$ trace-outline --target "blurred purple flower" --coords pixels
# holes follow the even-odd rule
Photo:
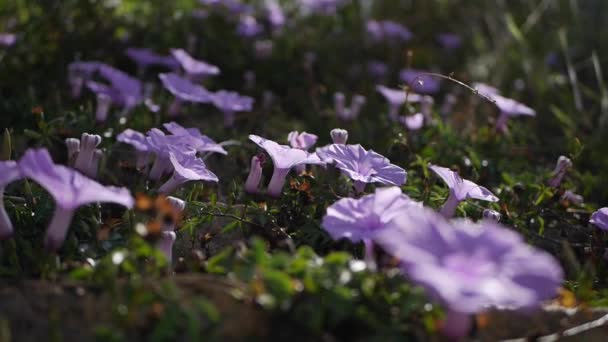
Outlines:
[[[251,163],[250,170],[248,177],[245,184],[245,191],[248,193],[254,194],[258,193],[258,189],[260,185],[263,172],[263,168],[262,166],[265,160],[264,155],[257,155],[252,157]]]
[[[561,197],[561,201],[566,201],[575,205],[582,205],[584,202],[584,197],[580,195],[575,193],[571,190],[566,190]]]
[[[500,92],[497,88],[482,82],[477,82],[472,84],[472,87],[481,95],[489,97],[489,96],[499,94]]]
[[[73,167],[76,159],[80,150],[80,140],[75,138],[67,138],[65,141],[67,149],[68,163],[69,166]]]
[[[15,161],[0,161],[0,241],[10,238],[14,234],[14,229],[9,216],[4,207],[4,195],[5,187],[10,183],[22,178],[22,176],[17,164]]]
[[[169,265],[172,266],[173,246],[176,239],[176,232],[175,234],[176,226],[174,221],[170,223],[164,223],[161,228],[161,231],[159,239],[157,242],[157,247],[165,256]],[[184,211],[186,206],[186,202],[178,198],[170,196],[167,196],[167,201],[172,209],[173,213],[180,214]]]
[[[484,219],[491,220],[498,222],[499,222],[501,218],[501,214],[498,212],[494,210],[488,209],[484,209],[482,213],[482,216]]]
[[[188,54],[185,50],[181,49],[172,49],[171,52],[172,55],[178,62],[181,67],[189,77],[194,78],[217,75],[220,74],[220,69],[216,66],[208,63],[204,61],[195,59]]]
[[[102,140],[101,136],[87,133],[82,133],[79,145],[79,150],[74,163],[74,168],[84,174],[90,177],[93,176],[88,172],[94,168],[93,161],[95,152]]]
[[[379,183],[387,185],[391,185],[400,186],[405,183],[407,174],[405,170],[397,166],[390,163],[390,160],[372,150],[366,150],[360,145],[348,145],[334,144],[321,148],[317,149],[317,155],[323,160],[332,163],[353,181],[353,185],[356,191],[360,193],[364,190],[366,183]]]
[[[315,164],[322,165],[325,163],[315,154],[299,149],[279,144],[273,141],[265,139],[256,135],[249,135],[249,139],[265,150],[272,159],[274,166],[273,174],[268,187],[268,194],[274,197],[279,197],[280,195],[287,176],[292,168],[304,164]]]
[[[99,73],[101,77],[110,82],[111,86],[120,93],[121,101],[119,103],[127,112],[143,101],[143,87],[141,82],[120,70],[104,64],[99,67]]]
[[[73,62],[69,64],[68,69],[68,80],[70,84],[71,88],[71,93],[73,98],[78,98],[81,96],[82,88],[87,80],[90,80],[100,67],[104,63],[93,61],[89,62]]]
[[[159,181],[163,174],[171,172],[173,169],[170,159],[170,154],[172,153],[178,155],[184,154],[193,156],[197,154],[195,149],[187,143],[191,140],[182,136],[168,135],[158,129],[154,128],[147,132],[146,143],[149,150],[155,154],[155,159],[149,174],[150,179]]]
[[[286,19],[284,11],[280,4],[275,0],[265,0],[265,8],[266,14],[268,21],[272,26],[274,28],[278,28],[284,26],[286,22]]]
[[[370,34],[374,40],[378,41],[385,40],[393,40],[408,41],[412,39],[413,35],[409,29],[403,25],[394,21],[390,20],[370,20],[366,22],[366,27],[368,34]]]
[[[589,222],[594,225],[603,230],[608,230],[608,208],[601,208],[592,214],[592,215]]]
[[[356,119],[359,115],[363,106],[364,106],[366,102],[366,98],[361,95],[355,95],[352,97],[350,107],[346,109],[346,103],[344,94],[340,92],[336,92],[334,95],[334,109],[338,118],[345,121],[352,121]]]
[[[318,14],[327,15],[335,15],[337,11],[346,1],[344,0],[300,0],[300,4],[302,5],[304,10],[310,12]]]
[[[126,50],[125,54],[138,65],[138,74],[140,77],[143,76],[147,68],[151,66],[162,66],[174,70],[178,68],[178,64],[176,60],[170,56],[161,55],[156,53],[152,50],[147,48],[141,48],[131,47]]]
[[[9,47],[15,44],[17,40],[17,36],[15,34],[9,33],[0,33],[0,46]]]
[[[199,152],[209,152],[218,153],[226,155],[228,154],[226,150],[219,144],[207,136],[202,134],[199,129],[195,128],[185,128],[178,124],[174,122],[164,123],[163,125],[171,134],[185,138],[185,143],[195,149]]]
[[[224,124],[227,128],[233,126],[236,118],[235,116],[235,112],[250,111],[252,110],[254,102],[253,98],[247,96],[243,96],[233,91],[219,90],[212,95],[211,100],[215,107],[222,111],[224,115]]]
[[[96,94],[97,104],[95,116],[95,120],[100,123],[106,122],[108,116],[111,105],[114,104],[120,105],[123,100],[123,98],[119,91],[107,85],[98,82],[92,81],[87,81],[86,86],[89,90]]]
[[[377,85],[376,89],[387,101],[389,106],[389,110],[388,114],[389,118],[393,121],[399,121],[399,112],[401,107],[407,102],[412,103],[419,102],[422,100],[422,96],[411,92],[406,92],[405,90],[389,88],[385,86],[381,85]]]
[[[400,72],[400,77],[401,81],[405,82],[414,92],[424,94],[432,94],[437,93],[440,89],[441,82],[439,78],[429,75],[427,71],[411,69],[405,69]]]
[[[498,132],[506,133],[508,128],[507,126],[507,122],[510,117],[519,116],[532,116],[532,117],[536,115],[536,111],[529,107],[523,104],[512,99],[507,98],[502,96],[498,94],[485,94],[489,98],[494,101],[495,105],[499,108],[500,112],[499,117],[496,122],[496,128]]]
[[[415,131],[421,129],[424,125],[425,116],[421,113],[417,113],[413,115],[399,117],[399,121],[406,127],[410,130]]]
[[[241,36],[248,37],[253,37],[258,35],[262,33],[264,28],[256,19],[256,18],[250,15],[243,15],[240,19],[237,27],[237,31]]]
[[[334,144],[346,144],[346,143],[348,139],[348,131],[344,129],[335,128],[330,131],[330,135],[332,140]]]
[[[436,36],[437,40],[441,46],[443,48],[447,50],[452,50],[457,49],[462,46],[462,39],[459,35],[452,33],[441,33]]]
[[[440,212],[444,217],[449,218],[453,216],[457,207],[461,201],[469,199],[476,199],[493,202],[499,201],[500,200],[487,189],[468,180],[463,179],[455,172],[447,168],[429,164],[429,168],[444,181],[449,188],[449,195],[447,200],[441,209]]]
[[[21,171],[24,176],[33,180],[49,192],[55,200],[56,205],[53,217],[46,232],[44,243],[46,248],[53,251],[59,249],[62,245],[77,207],[96,202],[109,202],[119,204],[129,208],[133,206],[134,200],[127,189],[108,186],[104,186],[84,176],[75,170],[61,165],[55,165],[47,149],[29,149],[18,163]]]
[[[203,160],[194,155],[184,154],[176,154],[172,152],[169,152],[169,159],[174,171],[172,177],[159,188],[158,192],[167,194],[174,191],[183,184],[189,181],[203,181],[218,182],[219,180],[215,174],[208,170]]]
[[[305,132],[292,131],[288,135],[287,139],[291,147],[307,151],[317,142],[319,136]]]
[[[136,153],[136,161],[135,165],[137,169],[142,169],[148,164],[149,158],[149,148],[147,142],[146,137],[143,133],[130,129],[126,129],[117,136],[116,140],[123,143],[130,145],[135,149]]]
[[[562,182],[569,169],[571,169],[573,165],[572,161],[568,158],[564,156],[559,156],[556,166],[553,172],[553,176],[549,182],[549,186],[554,188],[558,188]]]
[[[181,77],[174,73],[167,73],[158,75],[165,88],[175,96],[175,98],[168,111],[169,116],[173,117],[178,115],[181,110],[182,102],[207,103],[212,102],[212,94],[203,87],[199,85],[197,85],[186,79]]]
[[[491,308],[524,309],[537,307],[544,301],[556,295],[563,278],[562,268],[552,255],[529,246],[520,235],[492,221],[483,221],[477,224],[467,220],[456,220],[449,222],[431,210],[421,208],[403,212],[391,221],[384,230],[378,232],[375,239],[384,249],[399,259],[403,270],[409,279],[422,286],[434,297],[446,305],[448,312],[448,325],[444,327],[444,333],[453,337],[462,337],[470,329],[468,315],[482,312]],[[457,323],[450,326],[449,322]]]
[[[385,77],[387,75],[388,71],[388,67],[386,63],[379,61],[369,61],[367,65],[367,69],[369,74],[374,78],[377,79],[381,79]]]

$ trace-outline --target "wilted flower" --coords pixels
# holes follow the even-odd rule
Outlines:
[[[348,139],[348,130],[336,128],[331,130],[330,135],[334,144],[346,144],[346,143]]]
[[[264,161],[263,153],[262,155],[257,155],[252,158],[251,162],[250,171],[247,179],[245,185],[245,192],[253,194],[258,193],[258,189],[261,182],[263,169],[262,165]]]
[[[499,222],[501,218],[501,214],[498,212],[494,210],[488,209],[484,209],[482,215],[484,219],[492,220],[498,222]]]
[[[293,167],[304,164],[324,164],[316,154],[302,150],[279,144],[273,141],[265,139],[255,135],[250,135],[249,139],[265,150],[273,160],[274,168],[272,177],[268,186],[268,194],[274,197],[279,197],[288,174]]]
[[[141,48],[131,47],[126,50],[125,54],[132,60],[137,64],[138,70],[138,75],[141,76],[145,73],[146,69],[151,66],[161,66],[166,67],[170,69],[175,69],[179,66],[175,59],[170,56],[166,56],[155,53],[153,50],[146,48]]]
[[[420,95],[405,91],[405,90],[389,88],[382,85],[377,85],[376,89],[387,101],[389,105],[389,110],[388,117],[393,121],[399,121],[399,112],[401,107],[407,102],[413,103],[422,101],[422,98]]]
[[[601,208],[592,214],[592,215],[589,222],[595,225],[599,228],[603,230],[608,230],[608,208]]]
[[[452,33],[441,33],[436,36],[437,40],[441,46],[442,47],[447,50],[453,50],[459,48],[462,44],[462,39],[459,35]]]
[[[47,149],[29,149],[18,163],[21,173],[26,177],[35,181],[48,191],[55,200],[56,205],[53,217],[46,232],[44,243],[48,250],[57,250],[62,245],[73,217],[77,208],[83,205],[96,202],[108,202],[120,204],[129,208],[133,206],[133,199],[129,192],[126,188],[119,188],[108,186],[104,186],[84,176],[76,170],[60,165],[55,165]]]
[[[250,97],[241,95],[236,92],[223,90],[221,90],[214,93],[211,99],[214,106],[223,112],[224,116],[224,124],[226,127],[230,127],[234,125],[236,112],[251,111],[254,103],[254,99]]]
[[[556,166],[553,172],[553,176],[549,182],[549,186],[555,188],[559,187],[563,180],[563,179],[568,171],[573,165],[572,161],[568,158],[564,156],[559,156]]]
[[[161,193],[170,193],[174,191],[183,184],[189,181],[205,181],[218,182],[219,180],[215,174],[208,170],[203,160],[191,154],[176,154],[172,152],[169,152],[169,159],[174,171],[172,177],[160,187],[158,191]]]
[[[181,137],[185,138],[184,142],[199,152],[208,152],[219,153],[225,155],[229,154],[222,146],[207,136],[202,134],[198,128],[186,128],[174,122],[170,122],[162,125],[172,134]]]
[[[203,87],[199,85],[197,85],[186,79],[181,77],[174,73],[167,73],[158,75],[165,88],[175,96],[175,98],[168,111],[169,116],[177,116],[181,110],[182,102],[208,103],[212,101],[212,94]]]
[[[185,72],[188,77],[195,79],[199,77],[218,75],[220,71],[219,67],[200,60],[197,60],[190,56],[185,50],[181,49],[172,49],[171,53],[178,62],[181,67]]]
[[[496,122],[496,129],[500,132],[505,133],[507,130],[507,122],[510,117],[519,116],[536,116],[536,111],[529,107],[523,104],[512,99],[507,98],[495,93],[493,94],[484,94],[492,100],[500,110],[500,114]]]
[[[79,151],[76,157],[74,164],[74,168],[78,170],[84,174],[91,176],[87,173],[92,169],[92,165],[95,152],[102,140],[101,136],[87,133],[83,133],[80,142],[79,147]]]
[[[429,168],[443,180],[449,188],[449,195],[447,200],[441,209],[440,212],[444,217],[449,218],[453,216],[458,205],[462,201],[469,199],[476,199],[493,202],[500,200],[487,189],[468,180],[463,179],[455,172],[450,170],[450,169],[430,164]]]
[[[10,238],[13,234],[14,229],[7,212],[6,211],[4,205],[4,195],[5,187],[10,183],[17,180],[22,177],[17,164],[15,161],[0,161],[0,241]]]
[[[453,337],[459,337],[465,335],[469,329],[468,315],[482,312],[494,308],[521,309],[537,307],[545,300],[555,296],[563,278],[563,272],[558,262],[549,254],[528,245],[520,235],[492,221],[484,221],[476,223],[466,220],[456,220],[449,222],[431,210],[421,208],[417,210],[404,211],[390,222],[385,229],[377,233],[375,240],[389,252],[400,260],[402,269],[409,279],[425,288],[429,294],[445,304],[448,310],[447,326],[444,326],[444,333]],[[459,324],[449,325],[451,321]]]
[[[143,133],[130,129],[126,129],[117,136],[117,141],[130,145],[136,150],[136,162],[135,166],[139,169],[144,168],[148,164],[149,158],[149,150],[145,135]]]
[[[348,145],[335,144],[317,149],[317,153],[320,158],[325,161],[330,161],[347,176],[353,181],[353,185],[356,191],[362,193],[367,183],[378,183],[399,186],[405,183],[407,174],[405,170],[393,164],[386,158],[372,150],[366,150],[360,145]]]
[[[405,69],[400,72],[400,79],[408,85],[414,92],[422,94],[433,94],[438,92],[440,88],[441,83],[439,78],[429,75],[427,71],[411,69]]]

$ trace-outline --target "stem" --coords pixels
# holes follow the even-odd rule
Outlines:
[[[50,251],[57,251],[63,244],[65,239],[72,220],[75,213],[75,209],[67,209],[56,206],[56,208],[50,223],[47,229],[44,241],[45,248]]]
[[[181,182],[173,175],[170,179],[165,182],[158,190],[158,192],[164,194],[168,194],[173,192],[184,182]]]
[[[98,94],[97,97],[96,120],[98,122],[105,122],[107,119],[110,107],[112,103],[111,99],[108,95],[104,94]]]
[[[156,181],[160,179],[163,175],[164,174],[166,169],[167,169],[167,165],[169,162],[169,160],[160,156],[157,156],[151,169],[149,174],[149,178]]]
[[[456,209],[458,206],[460,202],[452,191],[450,191],[450,193],[446,201],[443,206],[440,210],[440,213],[446,218],[450,218],[454,216]]]
[[[374,243],[371,239],[367,238],[362,240],[364,241],[363,242],[365,247],[365,256],[364,256],[366,264],[369,270],[374,271],[376,270],[376,266],[374,250]]]
[[[283,187],[286,181],[286,178],[290,170],[291,169],[279,169],[275,167],[272,177],[268,186],[268,195],[275,197],[280,197]]]

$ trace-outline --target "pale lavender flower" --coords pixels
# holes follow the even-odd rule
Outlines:
[[[569,169],[571,169],[573,165],[572,161],[568,158],[564,156],[559,156],[556,166],[553,172],[553,176],[549,182],[549,186],[555,188],[559,187],[563,180]]]
[[[171,52],[172,56],[176,59],[181,67],[190,78],[195,78],[208,76],[212,76],[220,74],[220,69],[216,66],[208,63],[204,61],[195,59],[191,56],[183,49],[172,49]]]
[[[15,34],[9,33],[0,33],[0,46],[9,47],[15,44],[17,40],[17,36]]]
[[[412,208],[418,209],[422,208],[422,204],[411,199],[406,195],[402,193],[400,188],[396,187],[389,187],[387,188],[378,188],[375,193],[364,196],[358,199],[350,198],[343,198],[328,207],[321,225],[331,236],[334,240],[347,239],[353,242],[364,242],[366,251],[365,258],[369,265],[374,265],[373,248],[373,240],[376,235],[385,228],[390,221],[401,213]]]
[[[79,151],[74,162],[74,168],[86,175],[91,168],[92,167],[93,157],[97,148],[102,140],[101,136],[87,133],[82,133],[79,146]]]
[[[224,115],[224,125],[227,127],[233,127],[236,118],[234,113],[238,112],[251,111],[254,103],[254,99],[250,97],[241,95],[236,92],[223,90],[213,93],[211,100],[215,107],[222,111]]]
[[[500,114],[496,122],[496,128],[499,132],[506,133],[508,128],[507,126],[507,122],[510,117],[521,116],[530,116],[534,117],[536,114],[535,110],[523,104],[512,99],[507,98],[502,96],[498,94],[484,94],[489,98],[494,101],[495,105],[499,108]]]
[[[499,94],[500,92],[496,87],[480,82],[475,82],[477,83],[473,83],[472,87],[480,94],[484,96],[487,96]]]
[[[336,11],[347,1],[344,0],[299,0],[301,4],[306,11],[318,14],[327,15],[335,15]]]
[[[222,146],[207,136],[202,134],[198,128],[186,128],[174,122],[164,123],[163,125],[171,134],[185,138],[184,142],[199,152],[208,152],[219,153],[225,155],[229,154]]]
[[[460,337],[466,334],[470,326],[468,315],[479,313],[493,308],[508,309],[528,309],[540,306],[542,302],[556,295],[564,276],[561,266],[552,255],[528,245],[519,234],[493,221],[483,221],[476,223],[466,220],[456,220],[449,222],[431,210],[421,208],[417,210],[404,211],[387,224],[386,228],[376,234],[375,241],[401,261],[402,270],[413,282],[425,288],[429,294],[445,305],[448,311],[444,333],[452,337]]]
[[[274,166],[273,174],[268,187],[268,194],[274,197],[279,197],[280,195],[287,176],[292,168],[304,164],[313,164],[322,165],[325,163],[315,154],[302,150],[279,144],[273,141],[265,139],[255,135],[250,135],[249,139],[265,150],[272,159]]]
[[[285,25],[286,21],[286,17],[283,9],[279,3],[275,0],[265,0],[265,9],[267,18],[269,23],[271,24],[273,28],[279,28]]]
[[[175,231],[177,227],[176,226],[175,222],[165,223],[162,226],[160,235],[159,239],[157,243],[157,247],[165,256],[169,265],[173,264],[172,263],[173,257],[173,246],[176,239],[176,235]],[[181,213],[185,210],[186,202],[176,197],[168,196],[167,201],[172,208],[174,213]]]
[[[452,33],[441,33],[436,36],[437,40],[441,46],[442,47],[447,50],[452,50],[457,49],[462,46],[462,39],[459,35]]]
[[[288,135],[287,139],[291,147],[307,151],[317,142],[319,136],[305,132],[292,131]]]
[[[132,77],[124,72],[108,65],[101,65],[99,68],[99,75],[110,83],[112,87],[120,93],[121,99],[120,104],[127,112],[143,101],[143,87],[141,81]]]
[[[263,25],[259,24],[255,17],[248,15],[243,15],[240,19],[237,27],[237,31],[241,36],[248,37],[253,37],[258,35],[263,32]]]
[[[130,145],[135,149],[136,153],[136,161],[135,165],[137,169],[142,169],[148,165],[149,159],[149,148],[147,142],[146,137],[143,133],[130,129],[126,129],[117,136],[117,141]]]
[[[389,118],[393,121],[399,121],[399,113],[400,109],[406,102],[413,103],[419,102],[422,100],[422,96],[410,92],[406,92],[405,90],[389,88],[385,86],[381,85],[377,85],[376,89],[387,101],[389,105],[389,110],[388,114]]]
[[[608,230],[608,208],[601,208],[592,214],[592,215],[589,222],[602,230]]]
[[[439,78],[429,75],[427,71],[412,69],[405,69],[400,72],[400,77],[401,81],[405,82],[414,92],[422,94],[432,94],[437,93],[440,89],[441,83]]]
[[[488,209],[484,209],[482,215],[484,219],[491,220],[498,222],[499,222],[501,218],[501,214],[498,212],[494,210]]]
[[[169,116],[175,117],[180,113],[183,102],[208,103],[212,101],[212,94],[203,87],[199,85],[197,85],[186,79],[181,77],[174,73],[167,73],[158,75],[165,88],[175,96],[175,98],[168,111]]]
[[[397,166],[390,163],[390,160],[372,150],[366,150],[360,145],[348,145],[335,144],[317,149],[317,155],[324,161],[330,161],[347,176],[353,181],[353,185],[356,191],[362,193],[367,183],[379,183],[387,185],[391,185],[400,186],[405,183],[407,174],[405,170]]]
[[[149,151],[155,153],[155,159],[149,173],[150,180],[160,180],[163,174],[171,172],[173,168],[170,158],[171,152],[177,156],[184,154],[193,156],[196,154],[196,150],[190,145],[187,143],[191,140],[181,136],[167,135],[159,129],[154,128],[147,133],[146,141]]]
[[[119,204],[129,208],[133,206],[134,200],[127,189],[108,186],[104,186],[84,176],[76,170],[60,165],[55,164],[46,149],[29,149],[18,163],[22,174],[40,184],[55,199],[56,209],[47,230],[44,242],[46,248],[50,250],[58,250],[62,245],[77,207],[96,202],[109,202]]]
[[[265,160],[264,155],[260,154],[252,157],[251,163],[250,170],[248,177],[245,184],[245,191],[248,193],[255,194],[259,192],[258,189],[260,185],[262,177],[263,172],[263,168],[262,166]]]
[[[96,149],[93,154],[93,155],[89,168],[85,174],[87,176],[91,178],[92,179],[96,179],[98,174],[99,168],[99,166],[103,157],[103,150],[99,149]]]
[[[151,66],[162,66],[173,70],[178,68],[178,64],[175,59],[170,56],[161,55],[156,53],[152,50],[147,48],[141,48],[131,47],[126,50],[125,54],[132,60],[137,64],[138,70],[138,75],[143,76],[147,68]]]
[[[403,116],[399,117],[399,121],[406,127],[411,131],[415,131],[421,129],[424,125],[425,118],[423,114],[421,113],[415,113],[417,114],[407,116]]]
[[[94,61],[89,62],[74,62],[69,64],[68,69],[68,81],[71,87],[71,94],[73,98],[79,98],[82,93],[82,89],[86,81],[91,79],[103,63]]]
[[[80,140],[75,138],[67,138],[65,141],[67,149],[68,163],[68,165],[73,167],[77,157],[80,150]]]
[[[330,131],[330,135],[334,144],[346,144],[346,143],[348,139],[348,131],[344,129],[335,128]]]
[[[584,200],[583,196],[580,195],[575,193],[571,190],[566,190],[561,197],[561,201],[566,201],[579,206],[583,204]]]
[[[15,161],[0,161],[0,241],[10,238],[14,234],[14,229],[7,212],[6,211],[4,205],[4,194],[5,188],[8,184],[17,180],[21,178],[22,176],[17,164]]]
[[[366,98],[361,95],[354,95],[351,100],[351,103],[349,108],[346,107],[345,98],[344,94],[340,92],[336,92],[334,95],[334,109],[338,118],[347,121],[352,121],[356,119],[359,115],[363,106],[366,102]]]
[[[119,91],[107,85],[98,82],[92,81],[86,81],[86,87],[94,93],[96,94],[97,106],[95,114],[95,118],[97,122],[102,123],[106,121],[109,113],[110,108],[112,104],[121,104],[123,99]]]
[[[440,212],[444,217],[449,218],[453,216],[460,202],[469,199],[475,199],[493,202],[499,201],[500,200],[487,189],[474,183],[471,181],[463,179],[455,172],[447,168],[429,164],[429,168],[443,180],[449,188],[449,195],[447,200],[441,209]]]
[[[203,160],[193,155],[185,154],[176,154],[172,152],[169,152],[169,159],[174,171],[172,177],[160,187],[158,191],[161,193],[170,193],[174,191],[183,184],[189,181],[201,181],[218,182],[219,180],[215,174],[208,170]]]

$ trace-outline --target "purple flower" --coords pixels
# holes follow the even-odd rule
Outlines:
[[[104,63],[98,62],[93,61],[91,62],[74,62],[69,64],[68,69],[68,80],[70,84],[71,88],[71,93],[73,98],[79,98],[82,92],[82,88],[87,80],[90,80],[100,67]]]
[[[603,230],[608,230],[608,208],[601,208],[592,214],[592,215],[589,222],[594,225]]]
[[[254,103],[254,99],[250,97],[241,95],[236,92],[223,90],[221,90],[214,93],[211,100],[215,107],[222,111],[224,114],[224,123],[226,127],[230,127],[234,125],[235,119],[235,112],[251,111]]]
[[[405,126],[410,130],[414,131],[418,130],[422,128],[424,124],[424,115],[421,113],[416,113],[416,114],[409,116],[400,117],[399,120]]]
[[[346,108],[345,98],[344,94],[340,92],[336,92],[334,95],[334,106],[337,117],[345,121],[350,121],[354,120],[358,117],[363,106],[366,102],[366,98],[361,95],[354,95],[351,100],[350,108]]]
[[[143,90],[142,83],[138,80],[123,72],[117,69],[107,65],[101,65],[99,68],[99,73],[101,77],[110,82],[111,86],[120,93],[121,100],[119,104],[127,111],[128,111],[143,101]]]
[[[408,41],[412,39],[413,35],[409,29],[403,25],[391,20],[384,20],[380,21],[374,20],[369,20],[366,24],[367,32],[371,35],[373,39],[377,41],[386,40],[391,40]]]
[[[561,197],[561,201],[566,201],[579,206],[583,204],[584,202],[584,198],[580,195],[575,193],[571,190],[566,190]]]
[[[174,122],[170,122],[162,125],[172,134],[181,137],[185,138],[185,143],[186,143],[197,151],[200,152],[209,152],[218,153],[226,155],[228,154],[226,150],[219,144],[207,136],[202,134],[199,129],[195,128],[185,128],[178,124]]]
[[[348,139],[348,131],[343,129],[335,128],[330,131],[330,135],[334,144],[346,144],[346,143]]]
[[[6,186],[10,183],[17,180],[22,177],[20,171],[16,162],[12,161],[0,161],[0,241],[10,238],[13,235],[14,229],[7,212],[6,211],[4,205],[4,191]]]
[[[441,46],[442,47],[447,50],[453,50],[458,48],[462,46],[462,39],[459,35],[452,33],[441,33],[436,36],[437,40]]]
[[[507,98],[502,96],[498,94],[485,94],[493,101],[499,109],[500,113],[499,117],[496,122],[496,128],[499,132],[506,133],[507,131],[507,122],[510,117],[519,116],[535,116],[536,114],[535,110],[523,104],[512,99]]]
[[[149,174],[150,179],[155,180],[159,180],[163,174],[171,172],[173,168],[170,158],[170,154],[172,153],[178,156],[184,154],[193,156],[196,154],[196,150],[188,144],[191,139],[182,137],[183,136],[167,135],[159,129],[154,128],[147,133],[146,143],[150,151],[154,153],[156,157]]]
[[[322,224],[323,228],[329,233],[334,240],[338,240],[344,238],[354,242],[358,242],[363,241],[366,247],[366,253],[365,257],[370,265],[374,265],[373,252],[373,240],[377,233],[385,228],[388,223],[395,217],[401,213],[411,208],[422,208],[422,204],[412,200],[407,196],[402,193],[400,188],[396,187],[391,187],[387,188],[377,188],[375,194],[366,195],[358,199],[348,198],[344,198],[336,202],[329,207],[326,214],[323,219]]]
[[[208,103],[212,101],[212,94],[203,87],[199,85],[197,85],[186,79],[181,77],[174,73],[167,73],[158,75],[165,88],[175,96],[175,98],[168,111],[169,116],[175,116],[179,114],[183,102]]]
[[[248,193],[254,194],[258,193],[258,189],[261,182],[263,172],[263,168],[262,166],[265,160],[264,155],[263,154],[259,155],[253,156],[251,161],[250,172],[246,181],[245,186],[245,191]]]
[[[399,111],[401,107],[407,102],[411,103],[420,102],[422,98],[420,95],[403,90],[390,88],[382,85],[377,85],[376,89],[387,101],[389,105],[389,110],[388,117],[393,121],[399,121]]]
[[[272,177],[268,186],[268,194],[274,197],[279,197],[280,195],[287,176],[291,169],[299,165],[314,164],[322,165],[325,163],[315,154],[299,149],[279,144],[273,141],[262,138],[256,135],[249,135],[249,139],[265,150],[273,160],[274,168]]]
[[[138,75],[141,76],[145,73],[145,71],[148,67],[156,65],[166,67],[173,70],[178,68],[178,64],[176,60],[170,56],[166,56],[155,53],[153,50],[146,48],[141,48],[131,47],[126,50],[125,54],[138,65]]]
[[[159,193],[170,193],[174,191],[183,184],[189,181],[203,181],[218,182],[219,180],[215,174],[208,170],[203,160],[193,155],[185,154],[176,154],[172,152],[169,152],[169,159],[174,171],[172,177],[159,188]]]
[[[563,271],[554,257],[547,253],[529,246],[520,235],[492,221],[483,221],[477,224],[467,220],[457,220],[449,222],[431,210],[422,209],[404,211],[375,236],[375,241],[400,260],[402,269],[409,279],[425,288],[429,294],[443,303],[448,309],[448,322],[459,316],[458,325],[447,326],[445,332],[453,337],[458,337],[467,333],[469,321],[466,316],[494,308],[522,309],[537,307],[543,301],[551,298],[555,295],[563,279]]]
[[[250,15],[243,15],[240,19],[237,27],[237,31],[241,36],[248,37],[253,37],[258,35],[263,32],[263,26],[257,22],[256,18]]]
[[[446,202],[440,211],[444,217],[449,218],[453,216],[458,205],[462,201],[469,199],[476,199],[493,202],[500,200],[487,189],[468,180],[463,179],[455,172],[447,168],[429,164],[429,168],[443,180],[449,188],[449,195]]]
[[[304,10],[315,13],[325,15],[334,15],[340,6],[342,6],[345,2],[345,0],[300,0],[301,5],[303,6]]]
[[[80,140],[75,138],[67,138],[65,141],[67,149],[68,163],[69,166],[73,167],[76,159],[80,150]]]
[[[265,0],[265,9],[268,21],[275,28],[281,27],[285,25],[286,19],[284,11],[280,4],[275,0]]]
[[[146,137],[143,133],[130,129],[126,129],[117,136],[117,141],[130,145],[135,149],[136,153],[136,162],[135,164],[136,168],[141,169],[145,167],[148,163],[149,157],[149,148],[147,142]]]
[[[172,264],[173,246],[176,239],[176,235],[175,231],[176,229],[175,222],[168,223],[164,223],[161,229],[160,237],[157,243],[157,247],[165,256],[170,266]],[[168,203],[171,207],[173,213],[179,214],[183,212],[186,206],[186,202],[176,197],[168,196],[166,199]]]
[[[15,44],[17,39],[17,37],[15,34],[9,33],[0,33],[0,46],[9,47]]]
[[[501,218],[501,214],[499,212],[489,209],[484,209],[482,215],[484,219],[491,220],[498,222],[499,222]]]
[[[291,147],[307,151],[317,142],[319,136],[305,132],[292,131],[288,135],[288,141]]]
[[[176,60],[189,77],[195,78],[203,76],[211,76],[220,74],[220,69],[216,66],[200,60],[197,60],[190,56],[185,50],[181,49],[172,49],[171,53]]]
[[[559,187],[568,171],[573,165],[572,161],[568,158],[564,156],[559,156],[556,166],[553,172],[553,176],[549,182],[549,186],[555,188]]]
[[[93,161],[96,150],[102,140],[101,136],[85,133],[83,133],[79,145],[79,150],[74,163],[74,168],[78,170],[84,174],[90,177],[89,171],[93,169]]]
[[[433,94],[438,92],[440,88],[441,83],[439,78],[429,75],[427,71],[411,69],[405,69],[400,72],[400,77],[401,81],[405,82],[414,92],[424,94]]]
[[[383,78],[387,75],[388,71],[388,67],[386,63],[379,61],[370,61],[367,65],[367,69],[369,74],[374,78],[379,79]]]
[[[366,150],[360,145],[347,145],[334,144],[316,150],[318,155],[322,160],[334,162],[337,169],[339,169],[352,180],[356,191],[360,193],[364,190],[366,183],[378,183],[390,185],[400,186],[405,183],[407,174],[405,170],[397,166],[390,163],[390,160],[372,150]]]
[[[57,250],[62,245],[73,217],[78,207],[95,202],[107,202],[116,203],[129,208],[133,206],[133,199],[129,192],[126,188],[119,188],[108,186],[104,186],[84,176],[75,170],[61,165],[55,165],[47,149],[29,149],[19,162],[19,168],[24,176],[35,181],[48,191],[55,200],[56,206],[55,212],[47,230],[44,242],[46,247],[51,250]]]
[[[86,81],[86,87],[94,93],[96,94],[97,106],[95,116],[96,121],[102,123],[106,121],[109,113],[110,108],[113,103],[117,104],[121,103],[123,99],[119,91],[107,85],[98,82],[92,81]]]
[[[492,86],[485,83],[479,82],[473,83],[473,87],[478,93],[482,95],[487,96],[498,94],[500,93],[498,89]]]

